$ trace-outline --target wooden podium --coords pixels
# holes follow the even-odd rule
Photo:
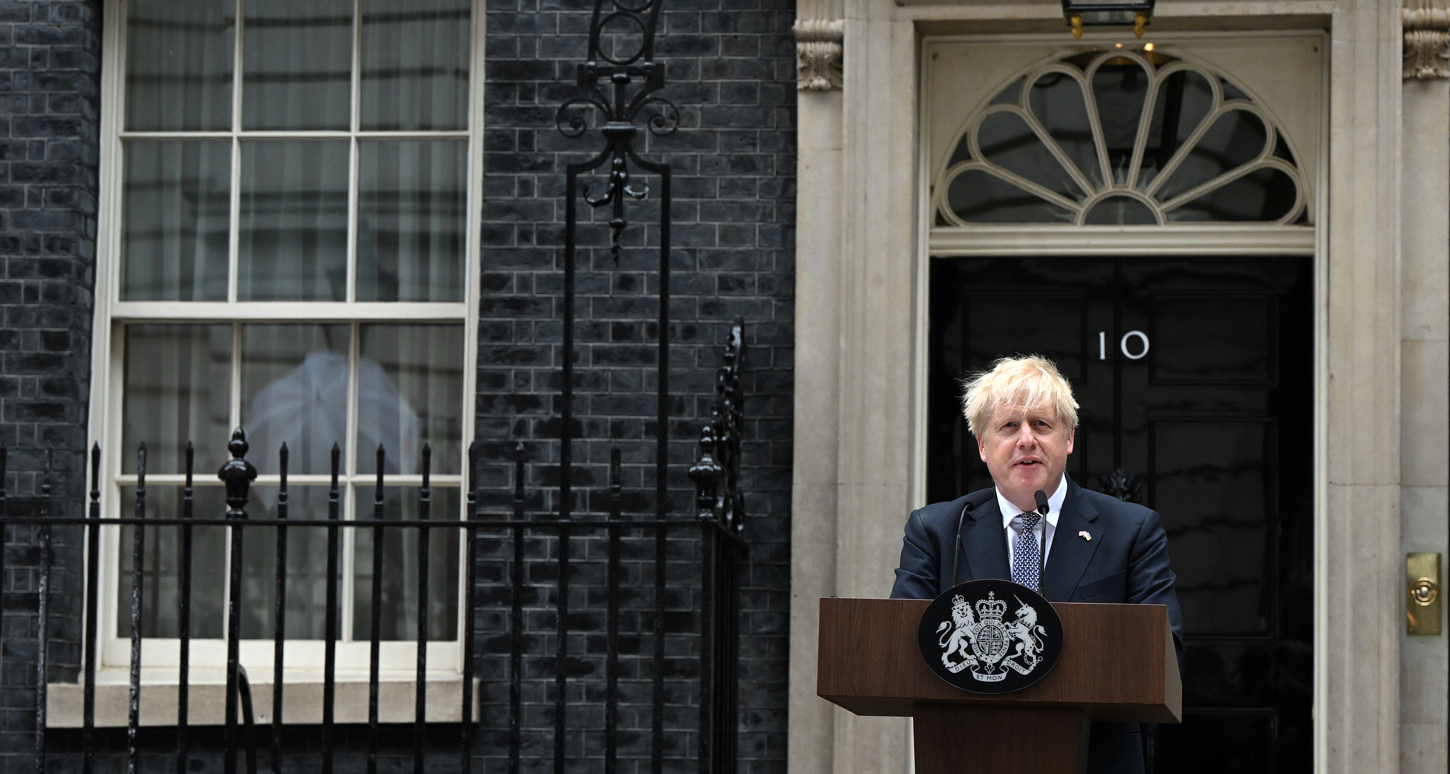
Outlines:
[[[1088,724],[1092,721],[1181,722],[1182,688],[1166,606],[1146,605],[1053,603],[1063,623],[1064,643],[1061,658],[1046,677],[1021,691],[997,695],[975,694],[954,688],[928,669],[918,646],[918,626],[929,600],[821,598],[820,603],[818,695],[860,716],[912,716],[917,774],[979,771],[1078,774],[1086,767]]]

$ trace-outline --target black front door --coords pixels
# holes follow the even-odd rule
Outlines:
[[[1173,257],[1169,258],[941,258],[932,260],[927,484],[930,501],[948,500],[991,484],[960,412],[960,378],[1007,354],[1038,353],[1053,359],[1072,382],[1081,407],[1077,438],[1067,471],[1076,483],[1142,503],[1162,515],[1185,622],[1184,724],[1146,729],[1149,772],[1308,772],[1311,766],[1313,389],[1312,260],[1292,257]]]

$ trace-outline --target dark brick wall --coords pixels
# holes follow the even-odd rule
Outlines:
[[[85,485],[82,450],[85,445],[96,224],[100,92],[101,2],[0,2],[0,314],[0,445],[8,449],[8,472],[4,481],[12,516],[36,512],[47,449],[55,449],[52,510],[78,515]],[[0,672],[0,770],[34,770],[29,757],[8,754],[28,746],[35,721],[34,705],[38,550],[34,529],[12,527],[5,548],[4,592],[0,597],[0,637],[4,642]],[[55,557],[57,572],[51,650],[55,679],[73,678],[77,662],[79,553],[74,535],[57,530]]]
[[[781,771],[785,763],[793,330],[794,114],[795,67],[791,0],[666,0],[658,51],[667,73],[666,95],[681,108],[681,130],[667,139],[648,138],[645,157],[669,163],[674,171],[671,328],[670,514],[689,518],[691,489],[685,472],[695,455],[699,429],[709,416],[714,377],[730,322],[743,318],[746,332],[744,470],[749,556],[742,568],[740,771]],[[530,518],[545,518],[557,508],[561,311],[565,165],[587,159],[604,146],[597,131],[569,141],[553,127],[556,107],[575,94],[575,66],[586,56],[590,3],[583,0],[489,0],[488,19],[485,186],[477,428],[487,460],[482,473],[491,509],[507,512],[512,500],[511,446],[521,441],[527,449],[526,492]],[[644,518],[653,513],[658,267],[659,180],[644,176],[652,195],[627,207],[630,224],[618,266],[606,250],[608,211],[581,216],[576,330],[575,509],[585,518],[601,517],[610,446],[622,448],[626,518]],[[596,770],[602,687],[597,641],[602,619],[601,542],[576,540],[571,609],[571,680],[569,766]],[[668,694],[685,705],[694,702],[698,620],[687,612],[698,589],[698,545],[683,537],[671,539]],[[553,661],[542,658],[525,669],[525,737],[539,765],[547,769],[552,757]],[[554,578],[540,575],[530,598],[529,647],[552,653]],[[666,740],[670,769],[685,769],[695,747],[694,716],[685,711],[668,716]],[[620,753],[633,756],[648,746],[648,691],[633,685],[623,701],[636,703]],[[643,548],[626,544],[628,576],[649,585],[652,571]],[[627,595],[630,604],[652,605],[648,588]],[[535,556],[549,556],[551,541],[530,543]],[[506,624],[497,608],[483,619],[494,627]],[[650,668],[646,660],[630,667],[643,680]],[[485,594],[484,604],[503,603],[507,595]],[[648,631],[651,617],[627,621]]]

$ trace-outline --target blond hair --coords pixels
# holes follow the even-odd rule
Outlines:
[[[1000,358],[987,370],[969,376],[962,381],[964,392],[962,400],[963,412],[973,435],[980,437],[996,412],[1004,408],[1028,409],[1050,407],[1068,429],[1076,428],[1078,403],[1074,398],[1071,385],[1052,361],[1039,355]]]

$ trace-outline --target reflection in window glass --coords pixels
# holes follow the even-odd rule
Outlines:
[[[1138,134],[1141,117],[1149,86],[1149,74],[1138,64],[1130,60],[1123,64],[1106,64],[1099,68],[1093,76],[1092,83],[1102,133],[1107,152],[1108,165],[1114,177],[1113,183],[1122,184],[1127,183],[1128,168]]]
[[[1167,212],[1169,221],[1274,221],[1288,215],[1296,203],[1297,185],[1284,171],[1271,168],[1260,168],[1210,191],[1188,203]]]
[[[142,637],[180,637],[179,607],[181,583],[183,528],[179,526],[152,526],[146,528],[143,558],[142,607]],[[192,527],[190,635],[199,638],[218,638],[223,636],[226,551],[225,527]],[[117,637],[128,638],[132,632],[130,616],[134,562],[134,527],[122,526],[120,530],[119,572],[117,590]],[[181,486],[146,484],[146,518],[179,518],[182,513],[183,496]],[[226,512],[225,489],[219,486],[200,486],[193,490],[193,518],[221,518]],[[124,515],[133,517],[137,491],[134,486],[125,486],[120,489]]]
[[[466,184],[466,143],[459,141],[360,142],[360,175],[358,200],[357,301],[455,302],[463,300],[463,272]]]
[[[241,398],[242,422],[252,447],[247,457],[263,475],[280,472],[279,449],[284,442],[289,450],[289,473],[325,475],[331,473],[331,448],[335,442],[342,449],[346,448],[349,381],[349,326],[342,324],[298,324],[290,325],[243,325],[241,339]]]
[[[225,131],[231,129],[233,54],[235,0],[131,0],[127,21],[126,128],[133,131]]]
[[[1144,152],[1139,179],[1139,186],[1147,186],[1169,162],[1213,108],[1213,96],[1212,87],[1207,77],[1201,73],[1190,70],[1179,70],[1166,77],[1160,84]]]
[[[242,143],[240,237],[237,299],[245,301],[342,301],[346,298],[349,150],[347,141],[295,141],[250,141]]]
[[[285,602],[285,638],[291,640],[321,640],[325,636],[327,564],[327,529],[318,527],[290,527],[287,534],[287,548]],[[275,632],[277,529],[273,527],[250,527],[245,532],[243,548],[243,574],[240,636],[245,639],[271,639]],[[329,490],[326,486],[300,486],[288,483],[288,519],[326,519],[328,514]],[[257,519],[275,519],[280,515],[277,506],[279,488],[275,486],[253,486],[248,516]],[[339,534],[339,580],[342,572],[342,554],[347,532]],[[339,600],[338,617],[340,624],[342,604]]]
[[[1073,222],[1074,214],[992,174],[978,170],[969,170],[953,180],[947,193],[948,205],[957,216],[968,222],[987,223]]]
[[[1034,82],[1028,98],[1031,111],[1051,137],[1085,177],[1096,186],[1102,187],[1102,173],[1098,159],[1095,140],[1081,83],[1064,73],[1051,71]]]
[[[1233,110],[1219,116],[1178,166],[1169,176],[1157,193],[1159,201],[1165,201],[1257,159],[1266,149],[1268,129],[1263,120],[1255,114],[1240,110]]]
[[[403,325],[362,325],[361,330],[358,388],[357,473],[376,473],[376,451],[380,444],[386,450],[385,473],[420,474],[422,445],[431,444],[433,473],[454,474],[460,472],[462,426],[463,352],[463,329],[461,325],[407,324]]]
[[[139,324],[125,327],[123,421],[121,462],[124,473],[136,473],[136,449],[143,441],[147,447],[147,470],[151,473],[183,474],[187,442],[195,442],[197,471],[215,471],[227,458],[224,441],[229,437],[229,404],[232,345],[232,326],[228,324]]]
[[[457,130],[466,129],[470,20],[470,0],[362,0],[361,85],[361,129],[366,130]]]
[[[243,129],[254,130],[347,130],[350,120],[351,72],[353,25],[353,0],[247,0],[244,11]]]
[[[227,294],[230,204],[231,143],[226,141],[135,141],[125,143],[122,240],[121,247],[121,300],[206,301],[225,300]]]
[[[1014,112],[999,112],[988,116],[982,123],[978,135],[979,144],[983,157],[1001,167],[1066,198],[1081,201],[1086,195],[1023,118]]]
[[[1141,201],[1125,196],[1107,197],[1093,205],[1084,218],[1084,225],[1156,225],[1158,221],[1153,211]]]
[[[457,531],[432,529],[426,558],[420,556],[419,529],[392,529],[383,537],[379,627],[381,640],[416,640],[420,566],[427,568],[429,622],[427,639],[435,641],[456,639],[457,633],[460,541]],[[353,639],[366,642],[371,636],[374,529],[355,530]],[[383,518],[387,520],[416,520],[420,518],[419,487],[385,487],[383,493]],[[457,520],[460,506],[460,489],[434,487],[429,518],[435,520]],[[367,501],[357,503],[360,518],[374,518],[374,494],[369,489]]]

